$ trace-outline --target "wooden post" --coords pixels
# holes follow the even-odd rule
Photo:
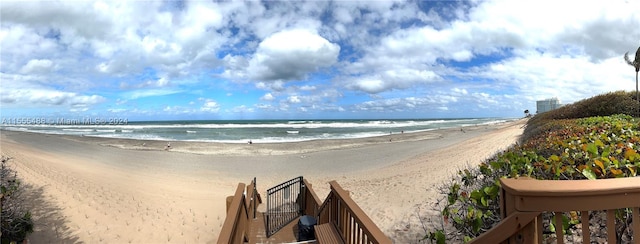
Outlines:
[[[537,232],[542,230],[538,230],[538,218],[534,219],[536,220],[530,222],[513,235],[508,239],[508,243],[529,243],[527,244],[539,243]],[[500,207],[503,208],[503,216],[507,216],[518,211],[516,208],[516,203],[523,200],[523,199],[508,192],[504,190],[501,190],[501,196],[505,199],[501,202],[504,204]],[[522,177],[517,180],[534,180],[528,177]]]
[[[224,211],[228,213],[231,203],[233,200],[233,196],[228,196],[226,199],[226,211]]]

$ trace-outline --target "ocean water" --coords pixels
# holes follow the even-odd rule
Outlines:
[[[121,122],[117,125],[89,123],[55,124],[1,124],[0,128],[7,130],[25,131],[41,133],[99,137],[173,141],[190,141],[240,143],[246,143],[250,140],[255,143],[290,142],[324,139],[339,139],[362,138],[393,134],[402,132],[409,133],[445,128],[450,128],[491,124],[505,122],[513,119],[497,118],[471,118],[467,119],[414,119],[392,120],[239,120],[151,121]]]

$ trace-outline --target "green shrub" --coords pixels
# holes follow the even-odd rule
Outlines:
[[[33,227],[34,227],[30,212],[24,208],[24,199],[21,198],[22,189],[18,178],[16,172],[7,166],[9,159],[8,157],[2,156],[0,164],[0,211],[1,243],[9,243],[13,241],[23,241],[29,233],[33,232]]]
[[[640,103],[634,99],[635,93],[631,92],[617,91],[596,96],[573,103],[548,112],[537,114],[529,120],[521,138],[521,142],[527,141],[530,138],[544,132],[544,128],[539,127],[547,126],[550,121],[556,120],[573,119],[621,114],[625,114],[631,116],[638,117],[638,110]]]
[[[637,176],[640,169],[640,156],[638,152],[640,144],[639,124],[631,115],[620,115],[591,117],[579,119],[548,120],[546,123],[537,125],[536,132],[531,134],[528,140],[505,151],[480,164],[477,168],[462,170],[449,182],[445,186],[442,193],[447,196],[442,211],[445,222],[449,223],[455,228],[449,237],[469,240],[486,231],[499,222],[499,179],[503,177],[512,177],[526,176],[538,179],[595,179]],[[444,229],[435,231],[427,234],[425,238],[433,240],[438,232],[445,233]],[[567,231],[572,220],[567,219],[567,225],[562,227]]]
[[[447,235],[445,230],[440,229],[427,233],[425,239],[441,242],[448,237],[465,241],[472,239],[489,229],[500,221],[498,200],[499,178],[525,176],[540,179],[592,179],[637,176],[640,165],[638,122],[630,116],[638,117],[639,102],[633,99],[636,93],[619,91],[600,95],[587,99],[547,112],[539,114],[530,119],[517,145],[481,163],[479,167],[459,171],[440,191],[446,196],[442,210],[443,220],[455,229]],[[573,220],[568,219],[565,231]]]

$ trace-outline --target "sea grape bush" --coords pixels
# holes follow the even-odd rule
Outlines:
[[[24,206],[24,200],[21,196],[23,189],[15,171],[8,166],[9,157],[1,156],[0,159],[0,228],[1,232],[0,239],[1,244],[24,240],[29,233],[33,232],[34,225],[29,211]]]
[[[623,114],[632,115],[638,118],[638,108],[640,105],[639,101],[634,100],[635,94],[634,92],[617,91],[599,95],[579,101],[575,103],[566,105],[557,109],[543,113],[538,114],[529,120],[520,141],[528,141],[530,137],[544,134],[545,130],[553,129],[554,124],[549,124],[549,121],[585,118],[601,116],[609,116],[619,114]]]
[[[638,152],[640,145],[639,122],[627,114],[566,120],[552,120],[540,125],[539,134],[530,136],[528,140],[492,157],[475,168],[461,170],[442,189],[446,199],[441,207],[444,221],[455,229],[446,235],[443,229],[431,231],[425,238],[442,244],[446,238],[460,238],[467,241],[485,232],[500,221],[499,206],[499,179],[503,177],[513,178],[523,176],[539,179],[554,179],[558,180],[579,179],[598,179],[637,176],[640,169],[640,156]],[[564,231],[569,231],[569,227],[577,223],[577,219],[565,217]],[[550,228],[555,228],[552,224]]]

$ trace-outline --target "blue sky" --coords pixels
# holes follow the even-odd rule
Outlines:
[[[538,1],[519,1],[261,1],[241,2],[181,1],[0,1],[0,113],[3,118],[30,117],[117,117],[135,120],[220,119],[422,118],[495,117],[520,117],[525,109],[535,111],[535,101],[553,97],[569,103],[610,91],[635,89],[634,71],[622,58],[625,52],[634,52],[640,44],[640,1]]]

